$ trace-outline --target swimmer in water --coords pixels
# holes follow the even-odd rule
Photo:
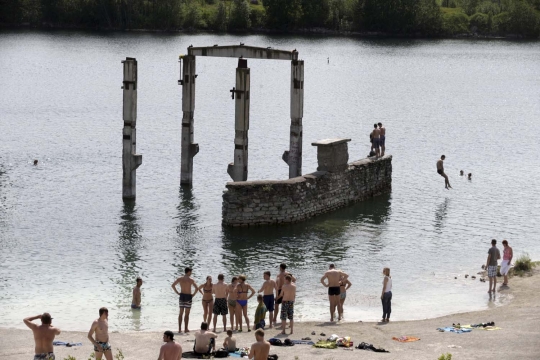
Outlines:
[[[33,165],[36,166],[38,165],[38,160],[34,160]]]

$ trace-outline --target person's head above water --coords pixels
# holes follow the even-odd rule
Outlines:
[[[469,179],[473,178],[472,177],[472,173],[469,173],[468,176]]]
[[[34,166],[38,165],[38,160],[34,160],[33,164]]]
[[[464,175],[464,171],[462,170],[460,170],[460,176],[463,176]]]

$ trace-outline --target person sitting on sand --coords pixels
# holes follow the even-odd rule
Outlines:
[[[264,330],[266,323],[265,324],[265,319],[267,311],[267,309],[263,301],[263,296],[259,294],[257,297],[258,305],[255,314],[255,318],[254,322],[256,330],[260,328]]]
[[[142,279],[138,276],[136,280],[136,285],[133,289],[133,294],[131,308],[140,310],[141,308],[141,287],[143,283]]]
[[[502,243],[504,248],[503,251],[503,259],[501,265],[500,272],[504,277],[504,281],[502,285],[507,287],[508,283],[508,273],[510,269],[511,263],[511,261],[513,257],[513,249],[508,245],[508,241],[503,239]]]
[[[197,354],[208,354],[212,353],[215,349],[215,339],[219,336],[212,332],[208,331],[208,325],[205,321],[201,323],[200,331],[197,331],[195,334],[194,352]]]
[[[265,334],[262,329],[255,330],[255,337],[257,341],[256,343],[252,344],[248,358],[256,360],[267,360],[270,350],[270,343],[264,339]]]
[[[236,339],[237,338],[233,337],[233,331],[231,330],[227,330],[227,336],[224,341],[223,344],[224,349],[228,351],[229,352],[235,352],[237,348],[236,343]]]
[[[445,159],[445,155],[442,155],[440,159],[440,160],[437,161],[436,165],[437,169],[437,173],[442,176],[445,180],[445,188],[447,189],[452,188],[450,185],[448,177],[445,173],[444,171],[444,167],[443,163]]]
[[[163,336],[163,340],[165,344],[161,346],[160,353],[157,360],[180,360],[182,357],[182,346],[174,341],[174,333],[171,331],[165,331]]]
[[[112,350],[111,346],[109,342],[108,327],[108,309],[104,307],[99,309],[99,318],[94,321],[89,331],[87,336],[94,346],[95,358],[97,360],[101,359],[104,353],[107,360],[113,360]],[[95,333],[95,339],[93,338]]]
[[[33,333],[35,345],[35,351],[34,360],[54,360],[55,358],[53,346],[53,343],[55,336],[61,333],[60,329],[52,326],[52,316],[48,313],[42,313],[44,314],[25,318],[23,321],[27,327],[31,329]],[[41,326],[32,322],[37,319],[41,319]]]
[[[390,268],[386,267],[383,270],[384,277],[381,298],[383,310],[383,316],[381,322],[389,322],[391,312],[392,286],[392,280],[390,274]]]
[[[496,245],[497,242],[495,238],[491,241],[492,247],[488,251],[488,255],[485,268],[486,267],[489,280],[489,288],[488,293],[495,292],[497,278],[496,280],[498,261],[500,258],[500,254],[499,250]]]
[[[286,334],[286,319],[288,318],[290,322],[290,334],[293,334],[293,327],[294,323],[293,319],[294,315],[294,305],[296,294],[296,286],[291,275],[287,275],[285,278],[285,284],[283,285],[281,295],[277,298],[282,300],[281,313],[282,326],[282,330],[281,334]]]

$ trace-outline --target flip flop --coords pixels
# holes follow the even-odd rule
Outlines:
[[[313,331],[312,330],[311,335],[316,335],[316,333],[317,332]]]
[[[320,336],[326,336],[326,334],[324,333],[320,333]]]

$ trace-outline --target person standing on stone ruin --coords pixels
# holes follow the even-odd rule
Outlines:
[[[386,129],[380,121],[378,124],[380,132],[380,139],[381,155],[379,156],[383,157],[385,154],[385,139]]]
[[[444,171],[444,167],[443,162],[445,159],[445,155],[442,155],[440,159],[440,160],[437,161],[436,165],[437,169],[437,173],[442,176],[445,180],[445,188],[447,189],[452,188],[450,185],[448,177],[445,173]]]
[[[372,141],[372,145],[376,153],[376,157],[380,157],[380,136],[381,132],[378,128],[378,124],[374,124],[374,128],[372,132],[371,131]]]

